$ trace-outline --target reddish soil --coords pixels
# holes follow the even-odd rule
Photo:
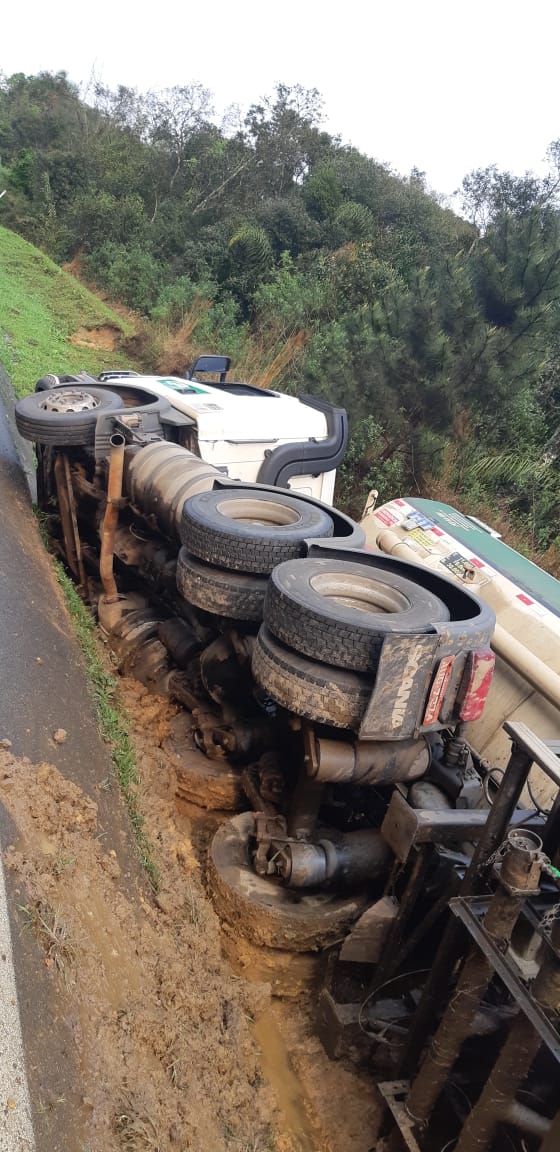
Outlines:
[[[31,764],[0,748],[0,797],[18,829],[18,837],[5,854],[5,864],[15,875],[21,895],[21,928],[35,933],[64,998],[81,1069],[88,1146],[100,1152],[153,1150],[211,1152],[368,1152],[373,1143],[373,1086],[350,1069],[329,1062],[312,1030],[303,999],[297,1006],[271,1001],[269,984],[248,982],[236,974],[222,955],[219,924],[203,887],[206,847],[220,817],[175,800],[175,772],[162,747],[173,709],[133,681],[123,681],[122,696],[130,717],[143,789],[143,809],[161,880],[158,893],[143,892],[122,876],[114,849],[98,838],[97,805],[50,764]]]
[[[122,334],[119,328],[110,324],[93,327],[82,327],[76,330],[69,338],[69,342],[76,346],[112,351],[116,350],[119,346],[122,338]]]

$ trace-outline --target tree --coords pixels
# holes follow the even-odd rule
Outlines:
[[[256,164],[260,167],[259,182],[268,195],[282,196],[294,186],[302,183],[312,164],[330,142],[330,138],[320,132],[319,127],[322,117],[323,100],[316,89],[306,89],[300,85],[292,87],[279,83],[275,90],[275,98],[268,98],[250,108],[245,121],[247,138],[254,151]]]
[[[149,141],[162,153],[171,160],[171,170],[169,180],[169,190],[172,191],[176,180],[187,160],[189,143],[195,135],[207,126],[213,113],[211,92],[196,81],[186,86],[179,86],[149,93],[146,99],[147,131]]]
[[[120,85],[114,91],[97,83],[80,93],[63,73],[0,77],[0,150],[3,188],[2,219],[61,259],[83,253],[88,272],[116,296],[173,326],[195,309],[197,334],[206,346],[223,342],[250,364],[271,364],[285,388],[313,391],[349,408],[352,442],[344,493],[378,473],[391,485],[422,484],[444,464],[449,483],[466,484],[472,497],[506,501],[535,541],[550,542],[560,506],[560,471],[556,462],[560,413],[560,140],[550,146],[547,176],[516,176],[492,166],[466,176],[463,186],[464,219],[440,203],[417,168],[405,179],[322,130],[322,101],[316,90],[282,84],[242,115],[237,108],[221,126],[214,122],[210,92],[197,82],[148,94]],[[537,483],[529,462],[546,452],[555,458]],[[487,458],[494,466],[470,471]]]

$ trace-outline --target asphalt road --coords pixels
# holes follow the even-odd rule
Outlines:
[[[100,832],[119,854],[125,884],[137,871],[120,802],[100,785],[112,771],[108,750],[99,736],[80,654],[64,599],[54,576],[52,564],[43,547],[32,508],[28,483],[14,444],[6,407],[0,403],[0,739],[10,739],[12,752],[36,762],[47,760],[78,785],[98,803]],[[76,1045],[56,988],[30,933],[21,931],[16,909],[23,900],[6,874],[7,899],[3,901],[3,883],[0,875],[0,1017],[5,1021],[0,1030],[0,1152],[81,1152],[86,1146],[82,1138],[80,1077]],[[3,852],[17,834],[0,803],[0,846]],[[66,741],[58,745],[52,734],[61,727],[68,732]],[[15,972],[17,998],[12,986]]]

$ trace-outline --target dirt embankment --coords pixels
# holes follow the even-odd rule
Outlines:
[[[77,329],[69,338],[69,342],[76,346],[113,351],[118,348],[122,340],[122,331],[115,325],[106,324],[93,327],[84,326]]]
[[[268,986],[248,983],[236,976],[221,955],[219,925],[204,891],[201,864],[216,818],[174,803],[174,776],[161,749],[169,715],[168,703],[148,696],[136,682],[124,682],[123,693],[130,712],[144,789],[143,803],[147,831],[154,844],[161,880],[158,896],[135,890],[121,875],[115,851],[98,837],[97,805],[50,764],[33,765],[0,748],[0,797],[18,829],[18,837],[5,854],[5,865],[14,872],[21,895],[20,929],[36,933],[45,963],[62,990],[80,1066],[83,1089],[83,1129],[94,1152],[193,1150],[197,1152],[348,1152],[369,1152],[374,1108],[370,1086],[353,1073],[328,1062],[304,1014],[292,1007],[271,1007]],[[251,1024],[259,1018],[256,1038]]]

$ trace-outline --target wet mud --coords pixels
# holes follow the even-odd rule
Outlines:
[[[296,1004],[271,998],[275,975],[246,956],[243,964],[230,965],[220,928],[205,887],[208,844],[224,815],[208,812],[176,798],[176,772],[165,748],[174,709],[133,681],[124,680],[119,691],[129,719],[142,785],[141,804],[161,881],[155,895],[136,867],[124,872],[121,845],[100,831],[97,803],[50,763],[34,764],[0,747],[0,799],[17,831],[3,858],[18,892],[17,931],[34,934],[50,979],[55,982],[80,1073],[81,1092],[76,1097],[76,1124],[84,1147],[99,1152],[142,1149],[262,1152],[369,1152],[375,1109],[372,1084],[351,1069],[329,1062],[313,1032],[306,994]],[[117,783],[109,781],[118,808]]]

